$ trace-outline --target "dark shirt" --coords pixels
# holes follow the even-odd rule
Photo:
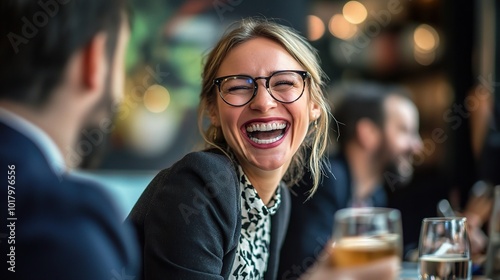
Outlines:
[[[153,180],[143,193],[127,218],[135,225],[143,252],[143,279],[198,279],[202,280],[221,279],[228,279],[230,276],[242,227],[240,198],[241,192],[235,164],[226,156],[215,150],[190,153],[171,167],[160,172]],[[271,239],[267,269],[264,279],[276,279],[280,251],[289,219],[290,203],[290,195],[284,184],[281,184],[281,205],[271,219]]]
[[[315,194],[308,200],[308,191],[311,189],[312,181],[310,173],[306,173],[302,182],[292,188],[292,193],[291,200],[292,206],[289,226],[281,254],[280,262],[279,275],[278,279],[296,279],[302,274],[314,263],[325,247],[331,236],[333,231],[334,217],[336,211],[340,209],[350,207],[352,202],[352,184],[351,175],[345,157],[338,155],[329,159],[330,168],[333,174],[329,173],[328,175],[323,177],[321,182]],[[377,187],[371,198],[373,207],[384,207],[386,203],[386,195],[383,187]]]

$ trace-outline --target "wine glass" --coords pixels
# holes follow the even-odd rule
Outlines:
[[[348,208],[337,211],[334,218],[333,244],[331,250],[331,264],[335,267],[347,268],[367,264],[374,261],[389,257],[394,257],[401,258],[402,250],[402,239],[401,214],[397,209],[369,207],[363,208]]]
[[[422,223],[419,245],[419,279],[438,279],[443,280],[452,279],[456,280],[471,279],[471,269],[470,246],[467,230],[466,218],[460,217],[449,217],[447,218],[425,218]]]

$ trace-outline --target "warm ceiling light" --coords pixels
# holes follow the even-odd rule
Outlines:
[[[343,7],[343,14],[346,20],[353,24],[359,24],[366,20],[367,16],[368,15],[367,10],[363,4],[357,1],[348,1]]]
[[[413,38],[415,43],[416,49],[423,53],[431,52],[435,50],[439,45],[439,36],[435,29],[431,26],[426,24],[421,24],[415,29]]]
[[[313,15],[309,15],[307,19],[308,23],[308,37],[310,41],[315,41],[319,39],[324,35],[325,31],[325,26],[322,20],[317,16]]]
[[[336,14],[330,19],[329,24],[329,30],[331,34],[338,38],[345,40],[352,38],[355,35],[357,31],[357,27],[346,20],[342,14]]]

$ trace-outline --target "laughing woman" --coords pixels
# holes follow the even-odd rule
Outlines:
[[[322,90],[323,78],[316,52],[303,37],[299,36],[293,29],[265,20],[246,19],[240,22],[227,32],[209,54],[204,67],[199,113],[199,126],[207,146],[206,150],[189,154],[171,167],[160,172],[146,189],[128,217],[135,225],[143,250],[143,279],[277,279],[278,259],[288,222],[290,207],[288,186],[301,178],[305,165],[315,177],[313,189],[317,186],[327,139],[329,109]]]

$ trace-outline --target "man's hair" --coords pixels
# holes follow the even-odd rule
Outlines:
[[[43,106],[49,98],[52,91],[61,81],[64,75],[64,71],[71,56],[90,42],[92,38],[100,32],[105,32],[107,36],[107,53],[108,61],[112,63],[114,51],[116,47],[120,26],[127,17],[127,6],[123,0],[3,0],[0,5],[0,99],[6,99],[36,107]]]
[[[338,141],[341,150],[344,150],[346,144],[357,138],[356,131],[356,126],[359,121],[363,119],[369,119],[379,127],[383,129],[386,117],[384,105],[387,98],[396,95],[410,100],[409,94],[406,89],[399,86],[391,85],[384,85],[372,83],[358,83],[349,85],[336,89],[333,93],[338,101],[332,105],[333,111],[333,115],[340,124],[338,125],[339,133]]]

